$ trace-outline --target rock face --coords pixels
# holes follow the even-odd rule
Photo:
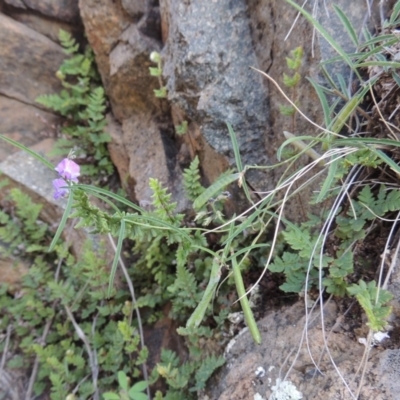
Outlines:
[[[122,133],[118,139],[118,152],[112,151],[113,159],[121,173],[128,174],[131,187],[126,189],[136,201],[148,202],[146,183],[150,177],[156,177],[169,186],[176,201],[181,195],[181,171],[197,153],[200,158],[205,182],[212,183],[226,167],[236,167],[233,150],[226,123],[230,123],[235,131],[244,165],[271,165],[277,163],[276,152],[284,140],[283,130],[298,134],[314,134],[316,129],[300,117],[291,118],[281,115],[279,108],[285,101],[275,86],[252,66],[266,72],[281,86],[283,73],[288,72],[285,59],[296,46],[304,46],[304,61],[300,72],[303,78],[296,92],[288,90],[288,96],[299,103],[303,112],[316,123],[323,123],[322,114],[317,96],[305,77],[319,79],[317,67],[321,58],[325,60],[333,55],[324,41],[310,43],[313,33],[309,24],[301,18],[295,23],[287,40],[285,39],[298,12],[286,2],[271,3],[266,0],[225,0],[205,4],[201,1],[182,2],[175,0],[161,0],[158,8],[155,1],[125,2],[81,0],[80,5],[81,14],[89,42],[93,47],[106,90],[109,96],[114,118],[121,126]],[[273,170],[250,170],[245,176],[254,190],[263,191],[274,189],[284,173],[284,167]],[[337,35],[340,25],[332,9],[318,11],[316,16],[345,49],[351,50],[351,40],[343,34]],[[365,2],[359,0],[350,4],[344,2],[340,4],[354,24],[361,28],[367,9]],[[291,201],[287,212],[295,219],[305,217],[307,210],[307,198],[315,188],[311,185],[307,192]],[[149,55],[152,50],[161,51],[163,62],[163,75],[160,82],[148,74]],[[161,85],[166,85],[168,101],[155,99],[153,91]],[[174,132],[174,126],[188,122],[188,132],[180,139]],[[299,168],[310,160],[304,156],[294,168]],[[158,162],[146,158],[148,154],[157,154]],[[327,22],[327,17],[332,20],[331,27]]]
[[[127,2],[120,3],[103,0],[94,2],[82,0],[80,4],[81,13],[89,41],[95,53],[99,68],[113,111],[114,121],[110,128],[110,132],[115,141],[110,146],[111,156],[117,167],[126,190],[138,203],[147,204],[151,201],[151,191],[148,184],[150,178],[157,178],[170,189],[181,210],[186,208],[181,181],[182,172],[177,163],[178,144],[173,141],[174,131],[168,105],[165,100],[156,99],[153,91],[158,88],[158,80],[149,74],[149,67],[154,66],[149,58],[150,53],[161,49],[161,35],[158,8],[152,2],[139,2],[134,5]]]
[[[197,0],[185,4],[177,0],[170,0],[162,7],[166,10],[169,30],[163,55],[165,60],[164,77],[167,81],[168,99],[183,111],[187,120],[201,126],[200,130],[207,143],[218,153],[227,157],[230,165],[234,165],[234,156],[226,122],[230,123],[236,132],[243,163],[249,165],[253,164],[266,165],[270,163],[266,153],[267,142],[269,133],[269,110],[267,98],[268,94],[262,83],[262,76],[249,67],[259,67],[254,49],[245,1],[233,1],[229,0],[207,3]],[[258,190],[265,189],[272,184],[265,175],[255,174],[249,182]]]
[[[57,20],[76,23],[79,19],[79,15],[78,0],[9,0],[5,0],[5,3],[18,9],[27,10],[32,10],[41,14],[47,17],[51,17]]]
[[[350,334],[347,327],[351,320],[341,316],[335,304],[331,302],[324,306],[324,330],[322,330],[321,315],[319,309],[308,315],[308,326],[305,334],[304,304],[300,302],[290,307],[271,313],[258,323],[263,338],[260,347],[254,343],[248,331],[235,338],[227,348],[227,361],[223,369],[209,384],[207,393],[209,400],[241,400],[256,399],[257,392],[263,399],[271,399],[346,400],[355,399],[362,369],[358,369],[366,347]],[[359,399],[394,400],[398,398],[398,379],[391,379],[399,373],[399,350],[391,350],[380,346],[370,350],[366,371]],[[302,397],[284,397],[285,386],[301,393]],[[384,346],[392,346],[391,339],[385,339]],[[292,382],[283,384],[279,381]]]
[[[44,93],[53,93],[61,89],[61,85],[55,74],[59,66],[62,62],[65,56],[61,47],[44,36],[40,34],[4,15],[0,13],[0,39],[2,43],[0,54],[0,93],[10,98],[18,100],[22,102],[34,105],[37,97]]]

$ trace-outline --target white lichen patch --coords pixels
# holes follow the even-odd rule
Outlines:
[[[295,386],[291,382],[286,380],[282,381],[279,377],[276,381],[276,385],[272,386],[272,393],[269,398],[269,400],[299,400],[303,398],[302,393],[297,390]]]
[[[266,372],[264,368],[261,366],[257,367],[257,368],[255,372],[256,377],[257,375],[257,378],[261,378],[265,376]]]
[[[224,352],[224,357],[228,357],[227,356],[232,349],[236,343],[237,339],[246,332],[248,331],[248,327],[244,327],[237,335],[237,336],[231,339],[227,345]]]
[[[388,338],[390,338],[389,334],[386,332],[375,332],[373,336],[374,340],[380,343],[381,342],[385,339]]]
[[[387,332],[375,332],[373,335],[370,346],[372,346],[370,347],[376,346],[385,339],[391,338]],[[366,346],[368,345],[368,340],[365,338],[358,338],[358,342],[363,345]]]

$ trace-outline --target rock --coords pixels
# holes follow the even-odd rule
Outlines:
[[[44,15],[58,20],[70,22],[77,22],[79,19],[79,15],[78,0],[9,0],[5,0],[5,3],[17,8],[33,10]]]
[[[381,385],[388,389],[388,392],[393,399],[398,398],[400,391],[400,382],[398,378],[400,374],[400,349],[395,349],[393,350],[385,350],[381,355],[379,362],[379,371],[380,381]]]
[[[110,75],[108,89],[108,93],[111,103],[113,112],[116,118],[120,121],[129,118],[138,113],[146,113],[153,114],[160,110],[161,104],[160,100],[155,97],[154,90],[158,88],[158,79],[149,75],[149,67],[154,65],[149,58],[150,53],[155,50],[159,50],[160,45],[157,41],[144,35],[133,23],[123,33],[120,37],[118,44],[114,47],[109,56],[110,66]]]
[[[123,184],[132,199],[144,204],[151,202],[152,191],[149,187],[149,178],[156,178],[173,193],[173,199],[180,202],[179,207],[183,207],[186,203],[182,194],[181,171],[176,160],[177,146],[173,141],[174,130],[169,115],[169,106],[154,96],[154,89],[159,88],[158,78],[150,76],[149,67],[154,65],[148,57],[153,50],[160,50],[160,41],[155,39],[159,34],[156,29],[152,30],[158,9],[147,3],[134,3],[136,16],[132,16],[133,6],[129,8],[130,17],[119,5],[103,0],[93,9],[90,2],[81,1],[80,5],[84,25],[88,34],[88,38],[93,48],[112,108],[114,121],[109,120],[110,132],[114,141],[109,147],[112,159],[116,164]],[[99,15],[103,15],[106,22],[100,22]],[[126,1],[123,6],[127,7]],[[143,14],[139,19],[139,14]]]
[[[156,178],[166,187],[172,192],[174,201],[178,201],[178,210],[181,211],[187,208],[187,201],[183,194],[181,170],[174,163],[175,157],[173,144],[168,144],[168,136],[160,129],[160,125],[155,122],[149,115],[144,114],[132,117],[123,121],[122,127],[124,146],[126,152],[129,156],[129,173],[135,180],[134,193],[135,191],[135,198],[141,205],[146,206],[151,203],[151,197],[153,193],[149,186],[149,178]]]
[[[79,3],[81,17],[84,25],[87,38],[96,56],[96,60],[99,71],[102,77],[103,83],[108,92],[110,65],[109,56],[112,50],[118,43],[120,37],[123,32],[131,23],[131,19],[122,7],[119,2],[115,2],[108,0],[81,0]]]
[[[390,301],[390,305],[392,308],[392,313],[390,319],[390,324],[400,329],[400,256],[399,249],[395,248],[391,256],[391,264],[394,268],[390,271],[390,275],[388,283],[387,288],[392,294],[394,298]]]
[[[136,182],[135,189],[136,197],[139,202],[150,203],[151,199],[152,191],[149,187],[149,178],[156,177],[165,185],[169,182],[169,172],[167,166],[167,160],[161,136],[158,127],[152,119],[144,120],[133,117],[124,121],[122,127],[125,145],[130,158],[130,173],[134,176],[140,176],[140,180]]]
[[[160,101],[155,98],[153,90],[158,88],[158,80],[149,74],[149,67],[153,65],[149,59],[149,55],[152,51],[160,49],[160,42],[155,39],[153,34],[146,36],[145,21],[149,20],[149,14],[143,17],[139,24],[132,23],[133,20],[118,4],[103,0],[93,8],[90,1],[81,1],[80,6],[83,20],[90,43],[96,55],[96,60],[108,95],[110,100],[114,115],[120,122],[138,112],[153,112],[160,109]]]
[[[128,151],[125,145],[121,124],[117,122],[110,112],[107,116],[107,125],[106,130],[110,135],[112,140],[108,145],[108,150],[110,154],[110,157],[118,172],[122,186],[130,199],[135,199],[135,192],[134,190],[135,182],[129,171],[129,163],[130,163]]]
[[[48,137],[52,137],[56,135],[56,128],[60,123],[60,118],[55,115],[37,108],[28,104],[0,95],[0,133],[28,147],[33,145]],[[0,162],[15,152],[20,151],[16,147],[1,140],[0,151]]]
[[[28,104],[36,105],[35,100],[39,95],[55,93],[61,90],[60,81],[56,78],[55,74],[65,57],[62,48],[44,36],[4,15],[0,14],[0,40],[2,44],[0,51],[0,94],[1,94]]]
[[[270,399],[278,380],[290,381],[298,391],[302,393],[303,399],[314,400],[324,399],[337,400],[354,399],[344,384],[343,378],[355,397],[361,373],[358,369],[365,349],[350,333],[341,328],[337,307],[332,301],[324,306],[324,321],[325,331],[322,331],[321,318],[318,309],[308,317],[307,342],[303,334],[305,321],[303,303],[300,302],[290,307],[272,312],[258,323],[262,336],[261,346],[255,344],[247,330],[234,339],[227,354],[227,361],[221,372],[210,381],[206,392],[210,400],[250,400],[258,393],[264,399]],[[394,400],[398,398],[398,390],[395,392],[396,383],[391,383],[391,379],[399,373],[400,358],[397,350],[392,355],[391,351],[380,348],[371,348],[363,383],[359,399]],[[325,347],[324,335],[328,348]],[[338,374],[339,370],[343,379]]]
[[[171,309],[171,305],[167,304],[163,310],[163,316],[154,324],[150,325],[146,325],[143,327],[144,341],[149,351],[149,355],[146,364],[149,374],[161,360],[161,352],[165,349],[167,349],[175,352],[177,357],[183,362],[188,359],[188,353],[184,338],[177,333],[177,328],[179,327],[179,323],[169,318],[168,315]],[[159,379],[151,388],[153,393],[159,390],[164,392],[167,388],[167,384]]]
[[[132,17],[134,21],[139,21],[143,16],[146,12],[148,7],[148,0],[138,0],[133,2],[129,0],[121,0],[121,2],[122,6],[127,13]]]
[[[307,79],[309,77],[322,84],[327,81],[320,73],[319,62],[325,61],[337,55],[336,51],[317,33],[313,36],[314,32],[312,27],[302,16],[296,21],[297,11],[286,2],[275,2],[272,7],[268,0],[250,0],[249,8],[252,37],[259,64],[261,70],[266,72],[275,80],[292,100],[297,100],[303,113],[317,124],[323,124],[323,115],[318,97]],[[385,18],[392,7],[393,1],[372,4],[370,17],[368,4],[362,0],[351,1],[341,0],[311,9],[311,5],[305,7],[309,13],[316,12],[316,18],[340,45],[347,51],[355,51],[354,45],[333,9],[333,4],[338,5],[354,25],[357,35],[366,24],[372,31],[382,24],[376,16],[380,11]],[[266,149],[269,158],[275,163],[277,150],[284,141],[283,131],[289,131],[296,135],[314,135],[319,131],[303,118],[299,116],[293,120],[281,114],[279,110],[280,105],[287,103],[274,85],[265,78],[264,84],[268,89],[270,99],[270,120],[271,134],[269,144]],[[283,86],[283,73],[289,73],[285,60],[291,51],[298,46],[302,46],[304,51],[304,60],[300,72],[302,79],[296,91],[298,95],[289,89]],[[312,210],[308,209],[308,200],[315,190],[320,190],[317,183],[303,190],[301,194],[294,197],[293,201],[288,202],[286,213],[293,220],[303,220],[308,211],[315,212],[315,208]],[[343,63],[327,64],[328,71],[333,74],[341,71],[347,80],[349,76],[349,68]],[[294,167],[299,168],[309,162],[310,158],[303,156]],[[276,182],[282,175],[285,170],[278,168],[271,178]],[[319,171],[318,167],[299,182],[297,186]]]
[[[14,7],[22,9],[27,9],[27,7],[22,0],[5,0],[5,3]]]
[[[244,1],[223,1],[207,3],[197,0],[184,4],[178,1],[172,0],[165,2],[163,9],[169,14],[161,16],[168,20],[169,32],[163,55],[165,62],[163,76],[167,81],[168,99],[183,111],[189,122],[195,121],[208,144],[218,153],[228,158],[230,166],[234,166],[234,156],[226,122],[231,123],[236,133],[244,164],[252,164],[267,165],[269,161],[265,150],[269,131],[268,122],[269,110],[266,90],[263,86],[261,76],[249,67],[258,65],[253,46],[246,5]],[[252,171],[249,175],[249,180],[256,189],[272,188],[272,182],[265,174]]]
[[[70,24],[66,22],[56,20],[45,17],[39,14],[34,14],[30,11],[24,11],[12,9],[8,9],[4,14],[26,26],[35,31],[49,38],[54,42],[59,43],[59,33],[60,29],[71,33],[73,37],[78,38],[82,37],[82,25],[79,23]]]

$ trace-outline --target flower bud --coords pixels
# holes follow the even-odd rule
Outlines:
[[[56,73],[56,77],[61,80],[63,80],[61,81],[65,80],[66,77],[59,69]]]
[[[161,56],[158,52],[154,51],[152,52],[151,52],[150,56],[150,60],[155,63],[157,63],[161,62]]]

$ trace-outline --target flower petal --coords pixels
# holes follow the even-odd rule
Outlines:
[[[53,180],[53,186],[55,191],[54,194],[54,199],[57,200],[61,197],[64,197],[67,193],[68,195],[68,186],[67,182],[63,179],[57,179]]]
[[[59,163],[55,169],[59,174],[61,177],[67,180],[75,182],[78,182],[78,178],[80,175],[80,167],[78,164],[71,160],[67,158],[65,158]]]

